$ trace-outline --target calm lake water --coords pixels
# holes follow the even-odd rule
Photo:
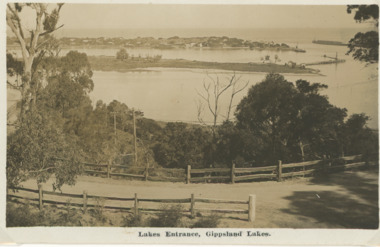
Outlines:
[[[347,108],[349,114],[363,112],[371,116],[370,127],[377,128],[378,122],[378,83],[376,66],[367,66],[354,60],[349,56],[344,55],[346,48],[337,46],[327,46],[312,44],[304,44],[301,48],[306,49],[307,53],[257,51],[229,50],[210,50],[204,51],[194,50],[160,51],[164,58],[179,58],[202,61],[237,62],[259,62],[264,53],[273,57],[276,53],[282,61],[296,61],[297,63],[323,61],[323,55],[334,56],[337,51],[339,57],[345,59],[345,63],[334,65],[321,65],[312,67],[320,70],[322,75],[309,75],[285,74],[286,79],[293,82],[299,79],[305,79],[311,82],[318,82],[326,84],[330,87],[322,92],[329,97],[331,103],[339,107]],[[115,99],[125,103],[129,106],[138,108],[144,112],[146,117],[159,120],[197,122],[197,103],[200,98],[197,93],[203,91],[203,81],[211,82],[207,76],[207,72],[215,79],[217,75],[222,81],[227,82],[227,78],[232,77],[232,72],[178,69],[156,69],[128,72],[127,73],[94,71],[95,90],[90,94],[93,101],[102,100],[107,103]],[[241,77],[241,84],[248,80],[250,86],[262,81],[266,73],[238,73]],[[238,103],[247,93],[248,88],[235,97],[234,104]],[[228,93],[221,100],[224,110],[229,100]],[[207,114],[203,117],[208,121],[211,121],[211,115]],[[144,52],[141,48],[138,52]]]
[[[160,55],[164,58],[169,59],[181,58],[191,60],[218,62],[260,62],[262,57],[269,55],[272,61],[277,54],[281,64],[290,61],[301,63],[308,63],[326,60],[323,55],[345,59],[346,63],[327,65],[311,66],[320,70],[321,75],[305,75],[285,74],[286,79],[293,82],[300,79],[327,84],[329,88],[322,92],[329,97],[331,103],[339,107],[348,108],[348,114],[364,112],[372,118],[369,123],[370,127],[378,128],[378,73],[376,65],[367,65],[353,60],[350,56],[345,55],[347,48],[340,46],[330,46],[313,44],[312,39],[331,40],[346,42],[359,30],[355,29],[284,29],[238,30],[213,29],[212,30],[109,30],[105,33],[93,30],[82,32],[78,32],[74,30],[62,32],[61,35],[72,37],[101,37],[99,36],[133,38],[139,36],[169,37],[176,35],[183,37],[206,36],[226,36],[261,41],[273,41],[277,43],[283,42],[292,46],[296,46],[307,51],[306,53],[271,51],[191,49],[177,50],[134,49],[127,49],[128,53],[135,56]],[[115,99],[144,112],[146,117],[158,120],[171,121],[197,122],[197,103],[200,98],[196,91],[202,92],[203,81],[208,82],[207,73],[215,79],[217,75],[222,81],[226,82],[233,72],[178,69],[159,69],[155,68],[122,73],[95,71],[93,77],[95,87],[90,96],[94,103],[98,100],[108,103]],[[265,73],[237,73],[241,78],[241,83],[248,81],[250,86],[262,81],[265,77]],[[119,49],[77,49],[90,55],[99,55],[114,56]],[[247,88],[235,97],[235,106],[247,93]],[[229,100],[228,93],[221,100],[222,106],[221,115]],[[211,121],[211,116],[207,114],[203,117],[207,121]],[[61,56],[69,51],[63,50]]]

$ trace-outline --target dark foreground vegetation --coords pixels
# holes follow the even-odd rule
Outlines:
[[[41,212],[33,205],[25,204],[21,204],[9,201],[7,202],[6,219],[6,227],[12,227],[45,226],[106,226],[129,227],[172,227],[195,228],[216,228],[220,221],[220,216],[215,214],[201,217],[203,218],[192,219],[188,216],[183,216],[183,210],[182,205],[162,206],[162,212],[154,216],[147,214],[140,214],[137,216],[131,213],[112,212],[104,210],[101,204],[97,207],[89,210],[85,212],[80,209],[71,207],[69,202],[66,207],[46,206]]]

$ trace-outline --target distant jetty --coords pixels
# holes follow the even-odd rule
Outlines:
[[[342,46],[346,46],[348,45],[342,42],[337,41],[321,40],[313,40],[312,43],[316,44],[327,45]]]
[[[338,54],[337,51],[335,57],[330,56],[326,55],[326,54],[321,57],[323,57],[331,60],[317,61],[319,62],[306,63],[305,66],[317,65],[334,64],[343,63],[347,60],[342,59],[338,59]]]
[[[321,61],[317,62],[309,63],[305,63],[305,66],[319,65],[334,64],[343,63],[346,61],[343,59],[338,59],[336,60]]]

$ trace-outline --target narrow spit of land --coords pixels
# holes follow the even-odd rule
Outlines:
[[[125,72],[138,69],[155,68],[174,68],[197,69],[222,70],[245,72],[280,73],[314,74],[318,73],[318,70],[298,66],[294,67],[284,65],[269,63],[223,63],[217,62],[193,61],[181,59],[162,59],[158,61],[151,61],[146,59],[138,60],[127,59],[125,60],[119,60],[114,57],[108,56],[89,56],[89,61],[93,70],[102,71],[110,71]]]

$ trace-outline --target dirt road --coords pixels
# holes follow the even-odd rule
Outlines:
[[[365,171],[349,172],[334,174],[324,178],[297,178],[280,182],[265,182],[230,184],[192,184],[157,182],[132,181],[108,179],[88,176],[79,177],[77,183],[74,187],[64,186],[61,191],[72,193],[82,193],[85,189],[90,194],[103,196],[133,197],[136,192],[140,198],[155,198],[159,199],[170,198],[189,198],[193,192],[197,198],[207,198],[241,200],[247,200],[250,194],[256,194],[256,218],[253,224],[248,222],[245,215],[241,215],[242,219],[230,219],[224,218],[219,227],[239,227],[276,228],[378,228],[378,176],[376,170]],[[25,182],[23,187],[37,188],[34,181]],[[44,190],[51,190],[51,181],[44,185]],[[228,208],[242,208],[237,205],[228,205]]]

